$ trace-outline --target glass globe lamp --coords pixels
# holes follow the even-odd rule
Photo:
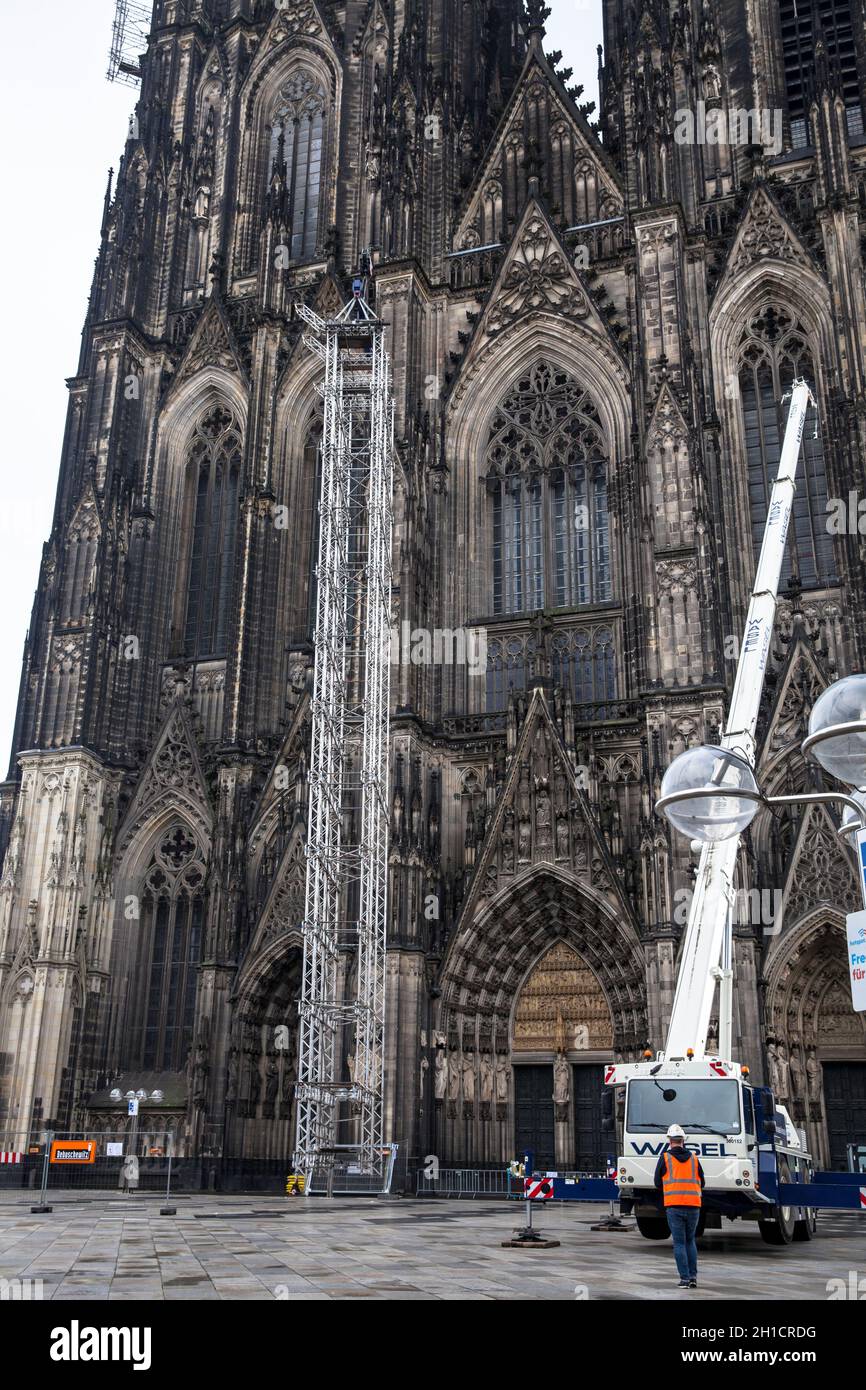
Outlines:
[[[833,777],[851,787],[866,788],[866,674],[855,674],[839,680],[822,693],[813,707],[809,722],[809,733],[803,744],[803,753],[811,752],[820,765]]]
[[[751,766],[740,754],[717,746],[705,745],[687,750],[674,759],[664,776],[656,811],[664,814],[679,833],[702,843],[720,841],[742,833],[750,824],[758,810],[761,798]]]

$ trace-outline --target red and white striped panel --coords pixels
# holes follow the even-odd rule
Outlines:
[[[536,1200],[553,1199],[553,1181],[549,1179],[524,1178],[524,1198],[528,1200]]]
[[[866,1211],[866,1187],[860,1187],[859,1191],[860,1195],[860,1209]]]
[[[23,1156],[21,1153],[5,1151],[0,1151],[0,1165],[5,1164],[20,1164]]]

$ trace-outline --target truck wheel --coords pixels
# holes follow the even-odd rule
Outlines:
[[[765,1221],[759,1221],[760,1234],[766,1243],[776,1246],[785,1246],[790,1244],[795,1237],[794,1233],[797,1224],[795,1208],[790,1207],[776,1207],[776,1214],[772,1219]]]
[[[671,1234],[665,1217],[636,1216],[636,1224],[641,1235],[645,1238],[653,1240],[667,1239]]]
[[[793,1237],[794,1242],[811,1241],[817,1232],[817,1212],[813,1209],[802,1209],[805,1214],[795,1222]]]
[[[797,1219],[797,1208],[777,1206],[773,1217],[765,1221],[759,1221],[759,1227],[762,1237],[766,1243],[776,1246],[786,1246],[792,1242]],[[783,1161],[780,1166],[778,1176],[780,1183],[791,1183],[790,1170],[787,1163]]]

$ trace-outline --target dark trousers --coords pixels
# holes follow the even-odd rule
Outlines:
[[[700,1216],[700,1207],[680,1207],[672,1206],[664,1209],[673,1240],[674,1254],[679,1275],[682,1280],[697,1279],[697,1250],[695,1235]]]

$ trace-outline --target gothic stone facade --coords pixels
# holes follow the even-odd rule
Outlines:
[[[599,1064],[663,1045],[691,877],[689,850],[652,811],[664,768],[683,748],[719,737],[784,418],[777,403],[794,373],[807,375],[819,401],[820,437],[808,439],[759,734],[758,778],[771,793],[812,789],[817,775],[798,751],[810,707],[825,684],[865,664],[864,551],[855,527],[829,534],[825,503],[866,487],[864,30],[862,0],[835,0],[826,33],[811,16],[792,21],[786,0],[604,0],[605,50],[598,121],[545,43],[542,5],[498,0],[156,0],[139,99],[116,180],[106,194],[98,261],[70,398],[56,506],[26,648],[10,776],[3,788],[5,855],[0,886],[0,1128],[8,1137],[39,1126],[119,1128],[112,1085],[163,1089],[163,1118],[189,1150],[281,1159],[291,1152],[305,862],[320,364],[304,345],[294,306],[304,301],[326,316],[344,301],[348,277],[372,247],[375,307],[387,325],[397,392],[393,618],[400,631],[484,630],[487,665],[402,659],[393,665],[386,1129],[412,1157],[499,1164],[529,1137],[558,1162],[595,1166]],[[866,1033],[847,996],[843,917],[858,902],[853,866],[827,810],[757,818],[740,854],[739,885],[752,905],[735,927],[735,1056],[774,1081],[821,1157],[844,1161],[844,1139],[863,1122]],[[748,142],[736,134],[736,109],[774,111],[780,127]],[[678,139],[681,110],[714,122],[716,139]]]

